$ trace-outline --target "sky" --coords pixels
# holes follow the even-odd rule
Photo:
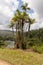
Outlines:
[[[31,29],[38,29],[42,27],[43,27],[43,0],[0,0],[0,29],[3,30],[9,30],[7,29],[11,30],[10,29],[8,26],[10,22],[10,21],[18,7],[19,10],[20,8],[20,7],[23,3],[24,5],[26,1],[27,2],[29,7],[31,8],[31,11],[29,11],[30,17],[37,19],[36,20],[36,22],[35,23],[31,25]]]

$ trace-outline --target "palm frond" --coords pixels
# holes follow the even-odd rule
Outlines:
[[[26,9],[24,5],[21,6],[22,10],[25,10],[26,12]]]
[[[31,10],[29,7],[26,9]]]
[[[35,19],[28,18],[28,22],[31,24],[33,24],[35,21]]]

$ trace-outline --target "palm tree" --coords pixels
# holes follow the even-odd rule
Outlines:
[[[28,5],[29,4],[25,3],[26,4],[21,6],[22,9],[25,13],[26,14],[28,15],[24,18],[26,18],[25,21],[26,22],[29,21],[29,14],[27,14],[27,10],[31,10],[28,6]],[[28,23],[29,23],[30,22],[28,22]]]
[[[28,19],[29,25],[28,29],[29,35],[30,38],[30,31],[31,23],[32,25],[35,21],[35,19],[28,18],[30,19]]]
[[[17,10],[14,17],[12,19],[16,24],[17,31],[16,29],[17,34],[16,37],[17,35],[16,42],[16,48],[21,48],[21,35],[20,30],[21,26],[20,28],[21,24],[21,11]]]
[[[22,10],[23,11],[17,10],[13,18],[12,19],[17,25],[16,29],[17,27],[17,39],[16,37],[17,41],[16,44],[16,48],[22,48],[23,40],[23,29],[24,23],[28,21],[29,25],[29,31],[30,29],[30,24],[34,21],[29,17],[29,13],[28,15],[27,10],[30,10],[30,7],[29,9],[27,2],[26,4],[21,6]]]
[[[35,21],[35,19],[28,18],[30,19],[28,19],[29,23],[29,32],[30,30],[31,23],[32,25]]]
[[[28,5],[29,4],[25,3],[26,4],[21,6],[22,10],[28,15],[25,17],[27,19],[24,21],[29,23],[29,27],[28,31],[30,31],[30,27],[32,23],[33,24],[35,21],[35,19],[31,19],[29,16],[29,14],[27,14],[27,9],[28,11],[31,10],[28,6]]]
[[[22,12],[18,10],[17,10],[15,15],[12,19],[16,24],[17,22],[17,40],[16,44],[18,45],[15,45],[19,48],[21,48],[23,43],[23,27],[24,23],[27,18],[27,16],[28,16],[26,12]]]

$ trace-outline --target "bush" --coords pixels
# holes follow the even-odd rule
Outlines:
[[[5,48],[6,47],[8,43],[4,42],[6,41],[0,40],[0,48]]]
[[[34,47],[33,45],[33,49],[35,52],[42,53],[43,53],[43,45],[35,45]]]
[[[41,43],[41,41],[37,38],[24,38],[24,41],[22,46],[26,49],[28,49],[33,46],[38,45],[42,44]]]

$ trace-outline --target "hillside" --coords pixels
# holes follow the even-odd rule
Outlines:
[[[8,36],[12,37],[13,36],[12,31],[8,30],[0,30],[0,36]]]

